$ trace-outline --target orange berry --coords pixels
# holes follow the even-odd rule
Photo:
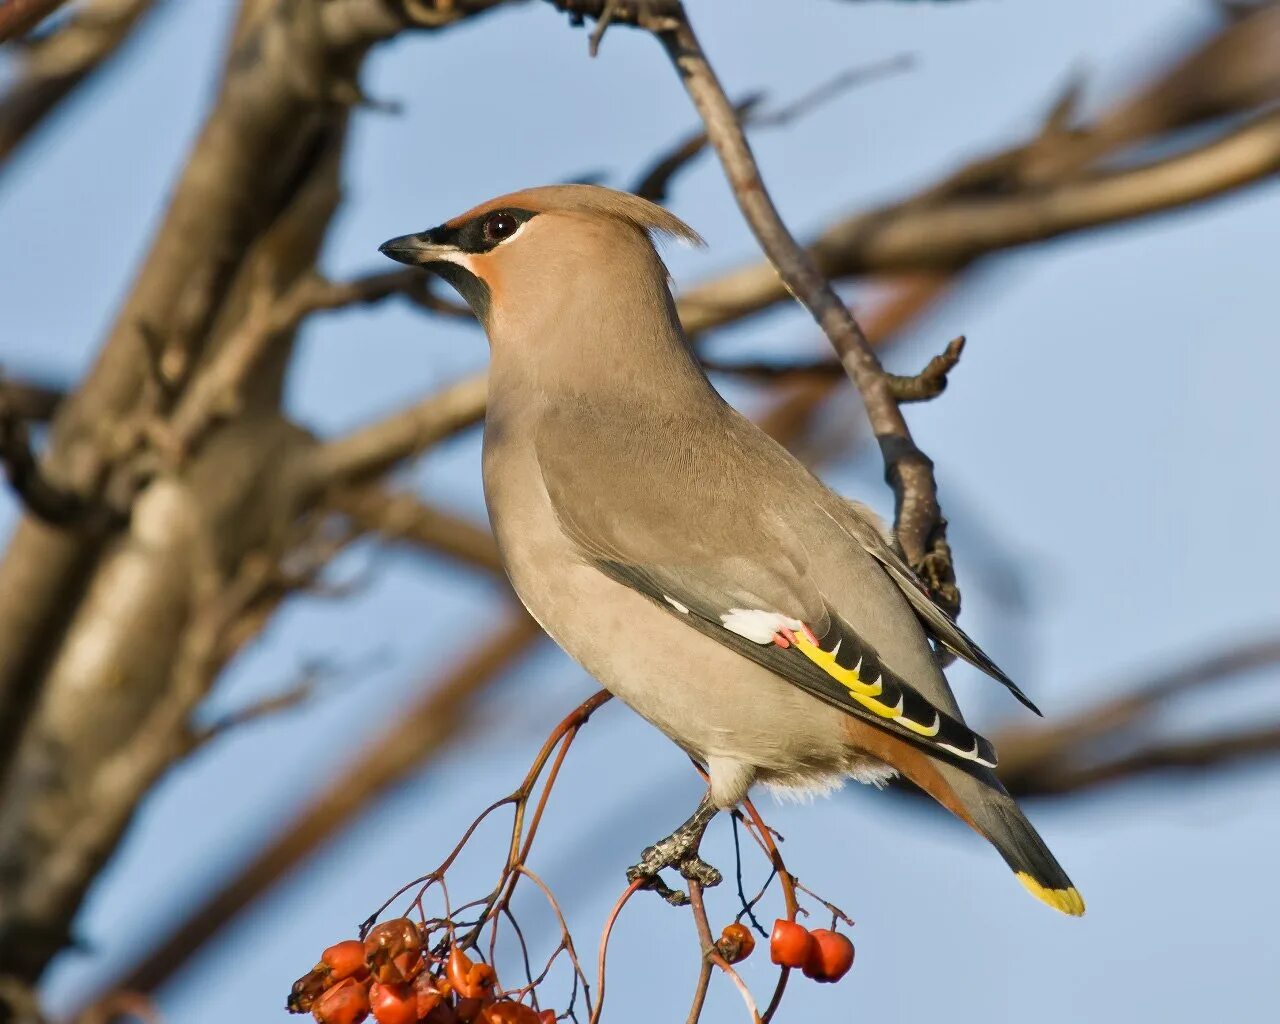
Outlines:
[[[489,995],[496,983],[496,975],[491,965],[473,962],[460,948],[453,946],[450,951],[446,965],[447,978],[459,996],[465,999],[476,999]]]
[[[422,1020],[439,1007],[444,1007],[450,1009],[448,983],[444,979],[424,971],[414,980],[412,988],[415,996],[417,1017]]]
[[[795,922],[784,919],[777,919],[770,940],[770,957],[774,964],[790,968],[803,968],[808,962],[813,945],[813,938],[805,927]]]
[[[827,929],[817,929],[812,932],[813,945],[808,959],[803,969],[805,975],[821,983],[833,983],[839,981],[851,969],[855,954],[853,943],[844,935]]]
[[[755,948],[755,939],[750,929],[740,922],[735,922],[726,926],[722,931],[720,939],[716,945],[722,957],[730,964],[735,964],[749,957]]]
[[[502,1000],[482,1010],[480,1017],[481,1024],[540,1024],[539,1015],[533,1009],[526,1005],[508,1000]]]
[[[321,957],[321,962],[331,970],[331,980],[336,982],[353,976],[365,969],[365,945],[356,939],[349,939],[337,943],[324,950]]]
[[[408,984],[389,984],[374,982],[369,991],[369,1003],[374,1018],[380,1024],[415,1024],[418,1019],[417,1002],[415,994]]]
[[[363,984],[352,978],[347,978],[327,990],[315,1003],[312,1008],[312,1015],[319,1024],[358,1024],[368,1016],[369,1010],[368,994]]]
[[[398,918],[381,923],[370,930],[363,944],[363,953],[376,980],[386,983],[399,983],[412,980],[423,968],[422,956],[423,940],[418,926],[409,918]]]

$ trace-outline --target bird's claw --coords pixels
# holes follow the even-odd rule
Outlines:
[[[670,888],[660,877],[660,871],[669,868],[677,869],[685,879],[696,882],[705,888],[713,887],[721,883],[722,875],[716,868],[704,862],[698,854],[698,837],[677,833],[648,848],[643,852],[640,862],[627,870],[627,877],[630,882],[645,881],[645,887],[658,892],[666,901],[674,906],[682,906],[690,901],[684,892]]]

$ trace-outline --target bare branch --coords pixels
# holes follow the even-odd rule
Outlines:
[[[884,457],[886,477],[894,491],[896,504],[895,534],[906,556],[937,600],[953,614],[959,613],[959,597],[946,538],[946,525],[938,505],[932,462],[917,448],[895,399],[892,386],[861,327],[806,252],[795,241],[770,198],[740,123],[679,4],[670,15],[655,17],[646,14],[641,23],[655,33],[669,55],[706,126],[707,134],[718,154],[743,214],[787,289],[807,308],[832,344],[859,392]]]
[[[211,935],[329,838],[339,833],[384,791],[464,734],[470,718],[473,696],[518,661],[542,634],[537,625],[522,612],[513,613],[507,625],[486,638],[469,656],[393,720],[387,731],[370,742],[355,759],[336,774],[334,781],[292,820],[226,887],[214,893],[142,961],[135,965],[118,988],[133,991],[151,991]]]
[[[1239,760],[1280,754],[1275,725],[1177,740],[1148,739],[1145,735],[1168,702],[1196,691],[1220,686],[1243,675],[1280,666],[1280,641],[1269,635],[1253,642],[1235,644],[1182,663],[1172,670],[1140,681],[1120,680],[1104,688],[1118,696],[1088,706],[1056,724],[1030,726],[1007,730],[995,736],[1001,752],[1001,776],[1014,795],[1059,795],[1169,768],[1227,765]]]
[[[479,422],[483,418],[487,387],[487,376],[478,375],[462,379],[449,387],[356,432],[321,446],[310,459],[309,474],[317,486],[358,483],[376,478],[394,466],[446,438]]]
[[[503,567],[490,529],[432,507],[414,494],[392,492],[374,484],[358,488],[333,492],[325,498],[328,505],[347,516],[359,530],[379,533],[385,541],[404,543],[456,558],[466,564],[503,577]]]
[[[53,417],[66,395],[66,389],[29,380],[15,380],[4,376],[0,370],[0,408],[7,409],[7,414],[29,424],[47,422]]]
[[[85,0],[61,26],[44,37],[25,42],[19,58],[17,76],[0,97],[0,167],[38,125],[42,123],[71,92],[114,55],[153,6],[156,0]],[[0,41],[25,31],[60,4],[62,0],[10,0],[0,6]]]
[[[457,315],[458,306],[435,299],[420,271],[410,270],[375,274],[343,282],[328,281],[314,274],[301,276],[283,295],[277,296],[270,282],[263,281],[250,295],[248,308],[239,325],[229,335],[210,363],[195,376],[170,420],[157,429],[155,439],[164,445],[173,462],[183,461],[217,420],[231,417],[240,411],[241,389],[257,365],[264,359],[273,344],[289,336],[307,316],[319,311],[375,303],[398,294],[411,295],[420,306]]]
[[[708,146],[708,135],[703,129],[691,133],[680,139],[651,163],[637,178],[630,190],[635,194],[654,202],[663,203],[668,199],[671,183],[678,174],[692,163]],[[765,99],[763,93],[753,93],[734,104],[735,114],[742,120]]]
[[[750,129],[783,127],[813,112],[820,106],[853,87],[910,67],[912,62],[909,56],[899,56],[885,61],[846,69],[784,106],[772,111],[760,111],[765,95],[759,92],[750,94],[734,104],[734,110],[743,126]],[[651,163],[637,179],[630,191],[654,202],[664,203],[669,195],[672,180],[706,149],[708,138],[705,130],[699,130],[682,138]]]
[[[769,381],[809,377],[838,380],[844,378],[844,368],[837,359],[821,359],[804,362],[782,363],[756,361],[744,362],[728,362],[703,357],[699,362],[708,373],[719,373],[742,378]]]
[[[5,0],[0,6],[0,43],[24,34],[29,31],[63,4],[66,0]]]
[[[943,353],[933,357],[922,371],[917,374],[908,376],[889,374],[890,386],[895,399],[900,403],[927,401],[940,395],[947,386],[949,373],[958,363],[965,345],[965,338],[960,336],[949,342]]]
[[[101,514],[103,525],[108,521],[105,507],[58,486],[43,473],[31,443],[26,420],[18,409],[19,393],[11,388],[8,382],[0,379],[0,460],[4,465],[11,486],[27,510],[51,526],[82,526]]]
[[[190,750],[194,751],[246,725],[296,707],[313,697],[320,682],[334,673],[332,666],[316,663],[305,667],[297,681],[279,692],[231,712],[202,728],[193,730],[190,739]]]

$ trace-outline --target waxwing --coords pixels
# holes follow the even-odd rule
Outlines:
[[[872,512],[836,494],[719,396],[688,349],[653,235],[699,242],[695,232],[667,211],[638,197],[595,186],[565,185],[529,189],[489,201],[433,229],[388,241],[380,250],[393,259],[438,273],[457,288],[485,327],[492,350],[482,469],[488,510],[502,558],[517,594],[548,634],[602,684],[707,768],[710,789],[691,819],[648,850],[629,873],[678,898],[657,876],[666,867],[710,885],[721,876],[697,855],[702,836],[716,811],[733,808],[756,782],[789,791],[826,791],[850,779],[880,785],[900,773],[991,842],[1031,894],[1066,914],[1083,914],[1083,899],[996,776],[993,745],[967,726],[941,670],[938,650],[945,649],[983,670],[1031,706],[1015,685],[928,596]]]

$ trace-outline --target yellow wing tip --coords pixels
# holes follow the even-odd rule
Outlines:
[[[1021,883],[1034,897],[1058,911],[1071,916],[1082,916],[1085,912],[1085,904],[1079,893],[1074,887],[1063,889],[1050,889],[1042,885],[1027,872],[1017,872],[1016,877]]]

